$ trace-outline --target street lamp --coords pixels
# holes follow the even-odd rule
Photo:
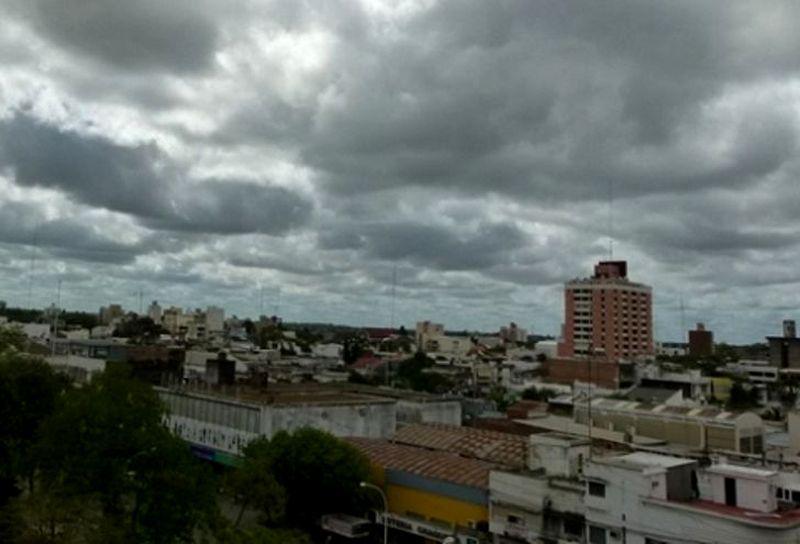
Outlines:
[[[383,523],[384,527],[384,544],[388,544],[388,500],[384,491],[380,487],[363,481],[359,484],[361,488],[370,489],[378,492],[382,499],[384,507]]]

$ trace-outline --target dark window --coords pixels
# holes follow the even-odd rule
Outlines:
[[[589,481],[588,484],[588,491],[590,495],[600,497],[605,497],[605,485],[601,483],[597,482]]]
[[[579,520],[569,518],[571,519],[565,519],[563,523],[563,530],[566,535],[574,536],[578,536],[583,534],[584,527],[583,523]]]
[[[607,544],[606,531],[603,527],[589,526],[589,542],[592,544]]]
[[[791,498],[792,502],[800,504],[800,491],[792,491],[791,494]]]
[[[521,519],[517,516],[513,515],[508,515],[507,517],[507,521],[510,523],[520,523]]]
[[[776,498],[781,499],[783,498],[783,489],[779,487],[776,488],[776,492],[775,494]]]

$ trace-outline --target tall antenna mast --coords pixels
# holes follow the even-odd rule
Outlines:
[[[397,272],[397,266],[396,261],[393,266],[392,277],[391,300],[391,313],[390,326],[393,331],[395,327],[395,312],[396,294]]]
[[[683,296],[681,293],[680,300],[680,313],[681,331],[681,335],[682,341],[686,341],[687,332],[686,328],[685,319],[685,309]]]
[[[57,301],[54,309],[53,310],[53,331],[51,341],[51,356],[55,356],[55,348],[56,340],[58,337],[58,323],[60,311],[61,301],[61,287],[62,281],[60,278],[57,283]]]
[[[33,276],[36,258],[38,250],[38,231],[33,233],[33,245],[31,253],[31,258],[29,267],[28,284],[28,300],[27,305],[28,309],[32,309],[32,292]]]
[[[274,315],[277,316],[279,315],[280,303],[281,294],[281,290],[280,286],[278,286],[276,292],[276,300],[274,308]]]
[[[609,254],[608,256],[610,261],[613,260],[614,229],[613,216],[614,190],[612,177],[610,176],[608,184],[608,227],[609,249],[608,247]]]

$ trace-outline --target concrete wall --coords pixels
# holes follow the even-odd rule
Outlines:
[[[398,399],[396,411],[397,413],[397,422],[400,424],[423,423],[439,423],[460,426],[462,422],[462,408],[460,400],[421,401],[402,399]]]
[[[773,512],[777,506],[773,485],[768,481],[744,478],[734,478],[736,483],[737,507],[763,512]],[[698,478],[698,483],[703,482],[701,489],[701,497],[706,498],[720,504],[725,504],[725,475],[705,473]],[[703,495],[704,492],[710,494],[707,496]]]
[[[251,440],[258,436],[271,437],[280,430],[293,431],[303,427],[310,427],[326,431],[336,436],[353,436],[377,438],[387,438],[394,434],[396,427],[396,404],[391,402],[315,405],[294,404],[282,405],[259,405],[194,393],[187,393],[160,388],[155,388],[168,409],[167,424],[178,436],[192,443],[236,454]]]
[[[796,411],[790,411],[788,416],[789,447],[792,455],[798,455],[800,452],[800,413]]]
[[[570,385],[577,381],[586,383],[590,382],[602,387],[616,390],[619,386],[620,372],[619,365],[612,363],[603,363],[595,361],[591,363],[591,369],[587,360],[571,359],[553,359],[545,362],[542,366],[543,377],[548,381]]]
[[[364,403],[362,404],[332,405],[307,405],[265,406],[262,410],[262,420],[261,435],[272,436],[280,430],[292,431],[304,427],[311,427],[326,431],[336,436],[349,436],[379,438],[388,438],[395,433],[397,419],[395,403]]]
[[[501,471],[491,471],[490,476],[490,497],[492,501],[507,504],[513,504],[527,510],[538,512],[542,510],[547,498],[551,509],[561,512],[569,512],[583,515],[584,509],[582,498],[583,494],[583,484],[576,481],[563,480],[536,475]]]

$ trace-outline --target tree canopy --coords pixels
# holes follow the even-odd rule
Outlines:
[[[290,524],[300,527],[312,527],[321,515],[334,512],[344,512],[359,513],[364,505],[359,483],[368,479],[370,473],[368,460],[354,447],[326,432],[310,428],[304,428],[291,433],[281,431],[270,440],[260,438],[251,443],[245,451],[244,469],[248,471],[255,469],[271,472],[275,480],[285,491],[285,516]],[[263,476],[256,479],[266,492],[254,491],[256,497],[273,499],[271,482]],[[264,502],[263,506],[272,507],[276,503]]]
[[[124,530],[127,539],[137,542],[165,543],[190,540],[192,531],[214,512],[215,489],[213,479],[207,470],[192,457],[186,445],[168,431],[163,422],[164,410],[156,394],[148,385],[129,378],[122,369],[117,368],[99,375],[87,386],[69,391],[54,414],[43,424],[40,441],[37,446],[41,480],[47,490],[57,495],[98,500],[104,518]]]

